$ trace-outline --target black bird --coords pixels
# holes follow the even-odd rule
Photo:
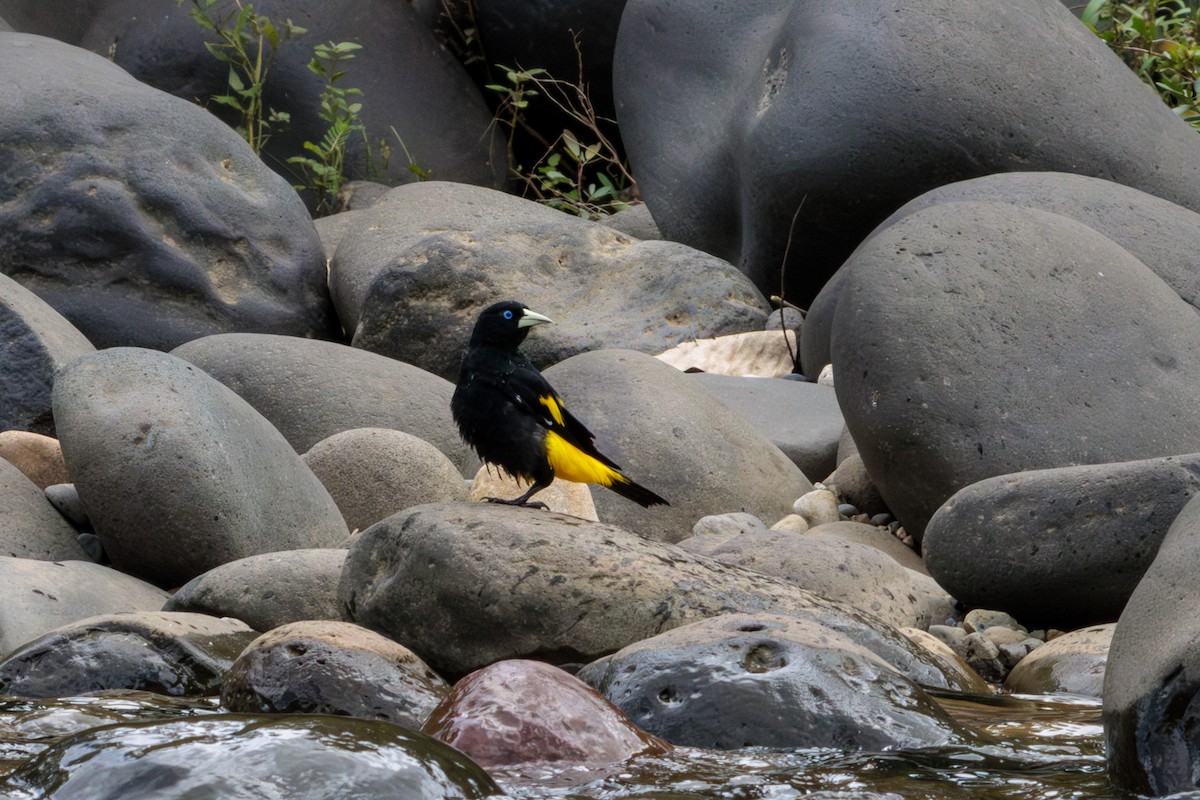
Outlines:
[[[484,309],[476,322],[451,403],[452,413],[461,435],[485,462],[497,465],[513,476],[531,482],[530,489],[516,499],[484,498],[490,502],[545,508],[544,504],[529,498],[549,485],[555,477],[571,481],[600,484],[641,505],[668,504],[666,500],[623,475],[619,466],[598,451],[593,443],[594,435],[564,407],[562,400],[538,370],[518,349],[533,326],[553,321],[515,301],[503,301]]]

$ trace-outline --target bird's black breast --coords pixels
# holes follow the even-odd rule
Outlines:
[[[532,409],[538,406],[538,397],[522,397],[515,387],[514,375],[523,369],[534,369],[523,356],[483,347],[472,349],[464,360],[451,405],[452,414],[462,437],[484,461],[500,466],[513,475],[529,480],[548,480],[552,476],[545,452],[545,429]]]

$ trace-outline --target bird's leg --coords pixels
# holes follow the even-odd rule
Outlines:
[[[548,509],[545,503],[538,501],[530,501],[529,498],[537,492],[548,487],[550,483],[545,483],[535,482],[524,494],[519,497],[510,500],[494,497],[486,497],[482,499],[487,502],[531,508]]]

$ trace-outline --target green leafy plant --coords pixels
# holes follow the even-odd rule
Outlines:
[[[485,86],[501,97],[495,119],[506,129],[509,171],[525,185],[526,194],[549,206],[587,218],[598,219],[627,208],[636,197],[636,183],[615,145],[604,132],[603,120],[597,115],[582,78],[582,58],[580,54],[580,79],[574,83],[552,77],[543,68],[517,69],[497,65],[505,79]],[[531,99],[543,97],[562,111],[576,128],[565,128],[553,141],[549,141],[527,123],[527,112]],[[518,163],[516,143],[518,136],[525,136],[542,145],[543,153],[529,169]]]
[[[329,125],[319,143],[306,141],[303,146],[306,154],[289,158],[288,162],[298,166],[306,180],[295,188],[312,190],[316,194],[318,215],[332,213],[339,193],[348,180],[346,173],[347,148],[352,138],[360,137],[363,142],[367,171],[372,174],[376,171],[366,130],[360,115],[362,104],[354,99],[362,96],[360,89],[338,85],[347,73],[340,66],[354,58],[361,45],[351,42],[330,42],[314,47],[314,56],[306,66],[324,81],[320,97],[320,118]]]
[[[1081,17],[1143,80],[1156,89],[1165,102],[1182,118],[1200,131],[1200,104],[1198,100],[1200,77],[1200,4],[1194,5],[1183,0],[1143,0],[1139,2],[1116,2],[1112,0],[1092,0],[1084,7]]]
[[[205,41],[205,47],[216,59],[229,65],[226,93],[213,96],[212,101],[235,110],[241,119],[237,129],[255,153],[260,153],[272,127],[286,124],[290,120],[287,113],[263,107],[263,91],[268,74],[281,44],[292,37],[306,33],[305,29],[287,20],[278,25],[266,16],[258,14],[250,3],[234,0],[233,7],[224,15],[210,16],[210,11],[223,0],[191,0],[190,16],[197,24],[217,37],[217,41]]]

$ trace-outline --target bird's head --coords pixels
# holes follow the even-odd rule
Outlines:
[[[516,347],[524,340],[530,328],[536,325],[553,322],[549,318],[532,311],[519,302],[513,301],[503,301],[492,305],[482,311],[477,320],[470,341],[472,347],[479,345],[508,346]]]

